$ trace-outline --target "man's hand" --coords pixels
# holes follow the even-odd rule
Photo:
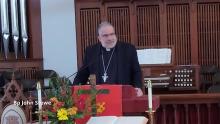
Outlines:
[[[143,93],[141,89],[139,88],[135,88],[137,96],[138,97],[143,96]]]

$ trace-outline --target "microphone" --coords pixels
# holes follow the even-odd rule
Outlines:
[[[69,76],[67,77],[68,79],[77,74],[77,73],[82,71],[91,65],[94,64],[94,60],[93,62],[88,63],[90,64],[84,65],[80,68],[80,69]]]
[[[90,66],[94,64],[98,61],[100,57],[100,53],[96,56],[98,57],[93,57],[96,59],[94,59],[87,64],[82,66],[81,68],[66,78],[68,78],[68,79],[74,76],[75,75],[76,75],[80,72],[84,71]],[[73,81],[73,85],[74,83],[75,78]],[[77,78],[77,77],[78,76],[74,77]]]

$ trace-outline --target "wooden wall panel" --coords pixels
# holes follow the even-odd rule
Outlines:
[[[174,46],[175,52],[175,60],[176,64],[181,65],[187,65],[191,63],[191,53],[190,34],[190,26],[189,19],[190,21],[189,14],[189,5],[187,4],[180,5],[176,4],[177,5],[167,5],[167,29],[168,45]]]
[[[131,34],[130,27],[130,12],[128,7],[108,7],[107,10],[107,15],[108,21],[112,23],[115,27],[115,31],[117,35],[118,40],[121,41],[127,42],[131,43],[131,37],[130,32]]]
[[[80,43],[82,47],[79,49],[82,54],[82,58],[81,59],[83,58],[85,50],[87,46],[90,46],[98,42],[97,35],[97,28],[100,22],[100,9],[94,8],[93,9],[89,8],[90,9],[81,9],[80,12],[80,22],[81,20],[80,27],[81,31],[80,34],[81,40],[84,42],[77,42]]]
[[[198,4],[197,8],[198,14],[198,35],[199,53],[198,57],[199,61],[199,64],[203,65],[207,65],[214,64],[220,67],[220,3],[201,3],[203,4]]]
[[[160,44],[160,31],[159,14],[159,6],[147,5],[149,6],[137,6],[137,27],[138,41],[138,46],[155,46],[159,46]]]
[[[29,50],[30,52],[28,56],[33,59],[39,59],[43,58],[42,36],[41,21],[41,4],[39,0],[27,0],[27,16],[29,28],[28,30],[30,34],[29,33],[30,46]]]
[[[91,34],[101,20],[108,20],[115,26],[118,39],[124,41],[129,42],[139,47],[153,47],[172,46],[174,49],[174,60],[176,65],[186,65],[197,64],[201,66],[205,65],[214,64],[220,67],[220,41],[220,0],[159,0],[155,1],[151,0],[111,0],[94,0],[91,2],[88,0],[76,1],[76,13],[81,12],[77,16],[77,25],[81,25],[77,29],[77,34],[79,30],[81,35],[77,35],[78,49],[79,58],[78,62],[81,63],[83,58],[82,57],[84,51],[87,46],[97,42],[96,34]],[[90,13],[95,12],[95,17]],[[88,38],[88,36],[92,36],[94,38]],[[96,20],[92,19],[92,15]],[[130,41],[134,39],[137,41]]]

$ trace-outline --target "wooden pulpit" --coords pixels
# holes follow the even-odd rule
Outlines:
[[[135,114],[144,112],[148,110],[148,104],[147,95],[142,95],[144,96],[138,97],[136,96],[136,92],[134,88],[132,86],[128,85],[96,85],[96,89],[99,90],[105,91],[106,92],[102,92],[96,96],[96,102],[105,102],[105,110],[103,113],[96,115],[99,116],[115,116],[132,115],[132,113],[136,113]],[[78,90],[79,89],[88,90],[92,87],[89,85],[84,85],[82,86],[73,86],[72,88],[73,92]],[[156,110],[159,106],[159,97],[153,96],[153,110]],[[77,122],[78,120],[80,124],[82,123],[86,123],[86,122],[89,118],[90,117],[82,119],[77,119]]]

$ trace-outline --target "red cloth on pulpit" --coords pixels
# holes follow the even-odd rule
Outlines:
[[[117,116],[122,116],[122,86],[120,85],[97,85],[96,88],[98,90],[102,89],[103,90],[107,90],[110,92],[107,94],[100,94],[96,96],[96,103],[101,102],[99,103],[105,102],[104,108],[105,106],[105,111],[103,113],[96,115],[99,116],[108,116],[112,115]],[[90,89],[90,85],[85,85],[83,86],[75,86],[73,87],[73,91],[75,91],[80,88],[86,90]],[[76,119],[77,123],[82,124],[86,124],[87,120],[88,122],[89,117],[86,117],[82,119]],[[89,96],[87,95],[83,95],[87,97]]]
[[[98,94],[96,97],[96,102],[105,102],[105,110],[103,113],[96,115],[99,116],[121,116],[126,113],[131,113],[146,112],[144,111],[148,110],[148,105],[147,96],[145,95],[141,97],[138,97],[137,98],[135,89],[131,86],[127,85],[98,85],[97,84],[96,89],[100,90],[100,89],[104,90],[108,90],[110,92],[107,94]],[[156,110],[159,106],[159,98],[153,96],[153,109]],[[74,86],[73,85],[72,90],[75,91],[80,88],[83,89],[87,90],[90,89],[90,85],[85,85],[81,86]],[[86,117],[82,119],[76,119],[77,123],[82,124],[86,124],[86,123],[90,117]],[[89,95],[85,95],[85,97],[87,96]]]

